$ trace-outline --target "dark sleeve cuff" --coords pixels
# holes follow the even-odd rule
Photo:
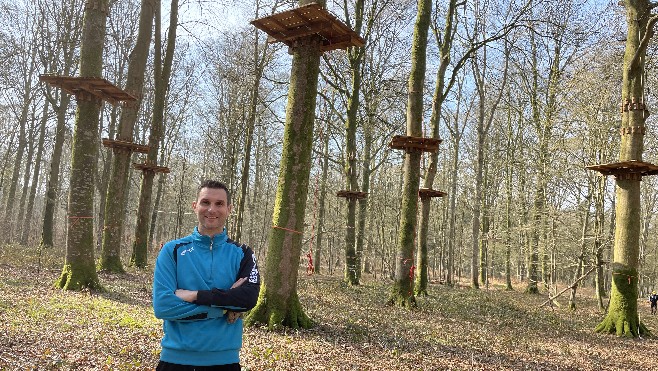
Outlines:
[[[197,298],[195,302],[196,304],[209,306],[212,304],[213,292],[210,290],[199,290],[197,294]]]

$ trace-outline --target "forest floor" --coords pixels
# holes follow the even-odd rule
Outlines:
[[[390,283],[366,278],[359,287],[346,287],[339,277],[301,274],[298,287],[299,296],[306,313],[318,323],[313,329],[268,331],[258,327],[246,328],[240,359],[244,370],[636,370],[652,368],[658,358],[658,337],[631,339],[594,333],[593,328],[603,319],[588,291],[580,289],[575,313],[566,308],[566,294],[558,299],[560,306],[543,305],[548,295],[524,295],[522,282],[510,292],[495,284],[479,290],[430,284],[429,296],[417,298],[419,309],[409,310],[385,305]],[[39,257],[37,249],[12,246],[0,247],[0,370],[56,369],[99,370],[153,370],[158,361],[161,322],[153,316],[151,305],[152,272],[129,269],[125,275],[98,273],[105,292],[65,292],[53,287],[63,264],[63,252],[49,251]],[[658,335],[658,316],[651,316],[646,301],[639,300],[641,320]]]

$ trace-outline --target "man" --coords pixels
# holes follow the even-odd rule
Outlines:
[[[656,291],[653,291],[648,300],[650,302],[651,310],[651,314],[655,316],[656,312],[658,304],[658,294],[656,294]]]
[[[249,247],[228,239],[225,225],[232,208],[229,191],[223,183],[208,179],[198,187],[197,199],[191,204],[199,223],[191,235],[166,243],[160,252],[155,265],[153,288],[153,305],[155,316],[163,320],[164,337],[161,342],[162,349],[157,370],[240,370],[239,353],[242,343],[242,321],[239,314],[254,307],[257,301],[260,287],[260,278],[253,252]]]

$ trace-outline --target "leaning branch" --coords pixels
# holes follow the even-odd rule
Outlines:
[[[654,26],[658,20],[658,15],[654,14],[649,18],[645,32],[636,51],[630,64],[628,69],[630,71],[638,67],[640,59],[645,53],[651,38],[654,34]]]
[[[587,271],[584,275],[580,277],[574,282],[572,284],[553,296],[549,296],[548,300],[541,304],[540,308],[546,305],[554,300],[568,290],[571,289],[575,288],[579,282],[588,276],[591,272],[595,270],[597,266],[593,266],[590,270]]]

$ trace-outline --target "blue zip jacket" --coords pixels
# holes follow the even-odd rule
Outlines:
[[[153,291],[153,305],[155,316],[164,320],[163,326],[164,334],[160,359],[167,362],[184,365],[207,366],[239,363],[239,351],[242,345],[242,319],[230,324],[226,321],[225,310],[246,311],[254,307],[257,301],[260,287],[260,278],[254,254],[248,246],[240,244],[227,238],[226,230],[212,238],[199,234],[196,227],[192,234],[183,238],[171,241],[164,245],[157,258],[154,272]],[[197,300],[193,303],[186,302],[175,295],[175,289],[198,290]],[[244,284],[231,290],[231,287],[238,279],[244,277],[250,278]]]

